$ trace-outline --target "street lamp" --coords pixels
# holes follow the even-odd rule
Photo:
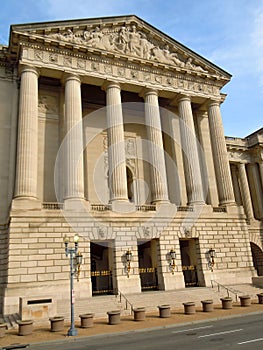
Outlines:
[[[71,323],[70,328],[68,331],[68,336],[75,336],[79,333],[78,332],[74,325],[74,304],[75,300],[74,291],[74,275],[77,274],[77,280],[79,280],[80,268],[80,266],[82,262],[82,255],[79,251],[78,253],[78,248],[79,236],[75,233],[74,240],[74,247],[70,248],[68,247],[70,240],[68,236],[66,235],[64,236],[64,240],[66,257],[70,256],[70,292],[71,314]]]

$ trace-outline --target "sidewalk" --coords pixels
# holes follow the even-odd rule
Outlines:
[[[196,313],[192,315],[185,315],[183,307],[179,309],[171,309],[171,318],[159,318],[158,308],[155,313],[147,313],[144,321],[135,322],[133,319],[133,315],[121,317],[121,323],[117,325],[109,325],[107,317],[100,319],[95,319],[93,328],[80,329],[80,319],[75,319],[75,325],[78,330],[78,337],[85,337],[97,335],[140,330],[150,328],[157,328],[175,325],[181,325],[187,323],[192,323],[218,319],[226,317],[237,317],[251,313],[263,313],[263,304],[258,304],[257,300],[253,300],[251,305],[247,307],[241,307],[239,303],[233,303],[233,308],[228,310],[223,310],[221,305],[214,305],[214,310],[211,312],[203,312],[201,306],[196,306]],[[45,327],[35,325],[33,333],[27,336],[19,336],[17,328],[8,330],[3,338],[0,338],[0,346],[3,347],[13,345],[37,343],[41,343],[51,341],[66,341],[76,337],[68,337],[67,332],[70,324],[66,323],[63,331],[59,332],[50,332],[49,326]]]

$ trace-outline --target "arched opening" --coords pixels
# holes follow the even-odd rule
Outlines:
[[[126,167],[127,186],[128,197],[129,201],[134,202],[134,198],[133,181],[133,175],[130,169],[128,168],[130,167]]]
[[[251,249],[253,261],[254,268],[256,269],[258,276],[263,276],[263,254],[262,250],[259,246],[254,243],[250,242]]]

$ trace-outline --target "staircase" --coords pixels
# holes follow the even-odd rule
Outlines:
[[[17,322],[17,320],[20,320],[20,317],[18,313],[13,313],[15,314],[1,315],[0,316],[0,323],[6,323],[9,330],[11,328],[16,328],[18,327]]]
[[[197,306],[201,306],[201,300],[212,299],[215,304],[221,304],[220,298],[227,296],[227,292],[226,287],[229,291],[229,295],[233,298],[233,301],[239,301],[238,296],[243,295],[250,295],[252,299],[257,299],[257,293],[263,292],[263,289],[255,287],[250,284],[246,284],[218,287],[215,283],[213,287],[197,287],[171,291],[151,291],[140,293],[126,295],[122,295],[121,301],[119,296],[110,295],[106,296],[99,296],[78,300],[76,300],[75,307],[75,315],[76,320],[80,314],[87,313],[94,313],[94,318],[103,318],[107,317],[107,311],[117,310],[121,310],[121,315],[127,315],[131,314],[131,309],[138,307],[145,307],[147,312],[157,311],[157,306],[163,304],[168,304],[173,308],[182,308],[182,303],[185,302],[191,301],[195,302]],[[70,320],[70,309],[68,304],[65,308],[65,303],[58,301],[57,308],[57,314],[64,316],[66,320]],[[236,294],[237,299],[234,298]]]

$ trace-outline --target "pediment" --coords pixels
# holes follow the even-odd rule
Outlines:
[[[213,76],[220,80],[229,81],[231,76],[226,72],[173,39],[158,30],[136,16],[128,16],[112,17],[95,19],[64,21],[40,23],[25,25],[17,25],[11,26],[11,34],[10,45],[17,40],[18,36],[28,37],[32,41],[41,41],[48,45],[59,46],[76,49],[85,52],[94,52],[98,54],[129,60],[152,66],[162,65],[169,69],[174,69],[178,71],[183,71],[193,74],[208,76]]]

